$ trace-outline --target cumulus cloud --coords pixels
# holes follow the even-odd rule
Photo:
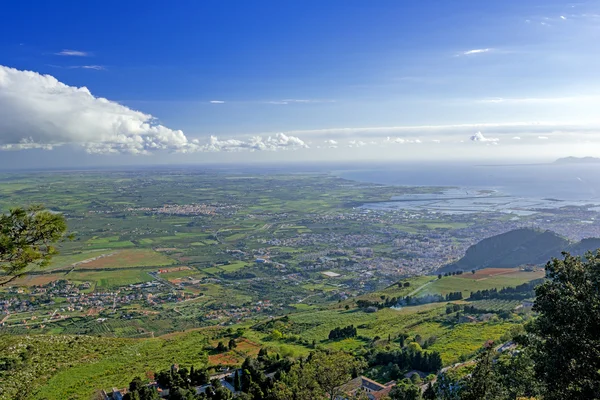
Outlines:
[[[89,52],[74,50],[67,49],[63,49],[62,51],[55,53],[55,55],[65,56],[69,56],[84,57],[88,56],[91,54]]]
[[[211,100],[210,103],[213,104],[224,104],[225,102],[226,101],[218,100]]]
[[[538,136],[538,139],[542,140],[546,140],[549,138],[546,136]]]
[[[384,143],[396,143],[400,144],[409,143],[422,143],[422,141],[418,139],[403,138],[397,137],[387,137]]]
[[[89,153],[101,154],[114,153],[147,154],[157,151],[166,151],[186,153],[199,151],[262,150],[292,149],[309,147],[302,140],[294,136],[281,133],[265,138],[258,136],[245,140],[231,139],[222,141],[213,136],[208,144],[202,144],[196,139],[188,139],[181,130],[174,130],[158,123],[154,117],[100,97],[94,97],[86,87],[72,87],[60,82],[52,76],[0,66],[0,150],[50,149],[64,145],[80,145]]]
[[[368,144],[367,143],[363,141],[357,140],[350,140],[348,143],[348,147],[354,148],[361,147],[362,147]]]
[[[511,139],[515,140],[521,140],[521,137],[517,136],[516,136]]]
[[[330,139],[331,140],[324,140],[325,144],[327,144],[329,148],[337,148],[338,142],[334,140]]]
[[[477,132],[472,136],[471,135],[470,140],[474,142],[482,142],[495,143],[499,141],[499,139],[497,138],[486,138],[481,132]]]
[[[256,151],[276,151],[282,149],[291,149],[308,148],[309,146],[303,141],[296,137],[286,135],[282,133],[279,133],[274,136],[269,136],[265,138],[259,136],[255,136],[247,140],[232,139],[220,140],[215,136],[211,136],[208,144],[201,147],[203,151],[239,151],[243,150]]]

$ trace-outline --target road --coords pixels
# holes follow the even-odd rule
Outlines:
[[[430,281],[422,285],[411,292],[406,296],[412,296],[417,293],[424,288],[433,282],[435,281],[433,280]]]

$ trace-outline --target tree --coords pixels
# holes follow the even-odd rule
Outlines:
[[[436,400],[436,396],[437,398],[435,391],[431,382],[428,383],[427,387],[423,393],[422,397],[426,400]]]
[[[129,391],[131,392],[138,391],[143,387],[143,383],[140,377],[136,377],[130,382],[129,387]]]
[[[420,387],[416,385],[411,383],[409,379],[405,379],[393,387],[389,395],[392,400],[421,400],[421,391]]]
[[[535,289],[536,297],[533,310],[539,313],[539,317],[526,327],[531,336],[530,341],[531,355],[534,362],[536,375],[545,385],[544,399],[585,399],[600,398],[600,335],[600,262],[600,252],[594,254],[588,253],[584,259],[563,252],[564,259],[554,259],[546,264],[547,281]]]
[[[169,391],[169,395],[168,399],[171,400],[194,400],[195,394],[192,390],[187,389],[179,387],[175,387]]]
[[[410,381],[414,384],[418,385],[419,384],[423,381],[418,373],[413,373],[410,377]]]
[[[493,355],[494,351],[492,342],[489,342],[484,348],[477,357],[475,367],[470,378],[466,381],[466,386],[461,394],[461,400],[477,400],[484,399],[489,400],[496,399],[500,399],[501,388],[497,381],[497,377],[494,370],[494,364]]]
[[[389,378],[392,380],[396,380],[402,377],[402,371],[398,365],[397,364],[393,364],[389,372]]]
[[[442,279],[443,275],[442,274],[438,274],[438,279]]]
[[[540,383],[535,377],[533,360],[529,357],[527,349],[516,354],[504,355],[496,360],[495,366],[500,382],[505,392],[507,398],[511,399],[526,398],[538,398],[541,394],[541,388]]]
[[[361,367],[360,363],[351,355],[341,352],[333,353],[317,352],[312,354],[310,362],[314,367],[315,378],[319,385],[328,395],[331,400],[335,399],[340,393],[339,387],[350,380],[352,377],[351,373]]]
[[[316,372],[313,364],[309,362],[298,362],[293,365],[288,373],[282,373],[281,379],[277,381],[271,393],[276,400],[324,400],[326,399],[320,386],[316,379]]]
[[[239,370],[236,369],[234,376],[234,389],[237,391],[241,391],[242,387],[242,383],[240,373],[239,375]]]
[[[228,344],[228,348],[231,350],[237,347],[237,344],[233,338],[229,340]]]
[[[223,353],[221,352],[226,352],[228,349],[221,340],[220,342],[219,340],[218,344],[215,349],[218,352]]]
[[[12,208],[9,213],[0,215],[0,270],[5,273],[0,279],[0,286],[5,285],[24,275],[32,268],[41,268],[47,266],[57,251],[54,245],[65,237],[67,226],[65,217],[61,214],[51,212],[40,206],[32,206],[25,208]]]

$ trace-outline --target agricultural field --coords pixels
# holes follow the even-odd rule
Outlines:
[[[420,291],[413,295],[420,296],[428,294],[439,294],[444,295],[454,292],[463,292],[463,297],[468,297],[471,292],[481,290],[496,288],[500,289],[504,287],[514,287],[527,282],[544,277],[546,273],[542,270],[533,272],[523,271],[516,268],[508,269],[504,269],[486,268],[488,269],[478,270],[474,275],[470,272],[466,272],[461,275],[447,276],[434,280]]]

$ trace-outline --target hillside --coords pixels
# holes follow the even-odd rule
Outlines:
[[[589,239],[593,242],[583,242],[573,245],[566,239],[553,232],[525,228],[514,230],[485,239],[467,249],[465,256],[456,262],[442,267],[439,272],[446,272],[458,270],[468,271],[473,269],[492,268],[513,268],[521,265],[532,264],[538,265],[546,262],[552,257],[557,257],[566,249],[571,249],[578,253],[583,249],[590,248],[600,241],[596,239]]]

